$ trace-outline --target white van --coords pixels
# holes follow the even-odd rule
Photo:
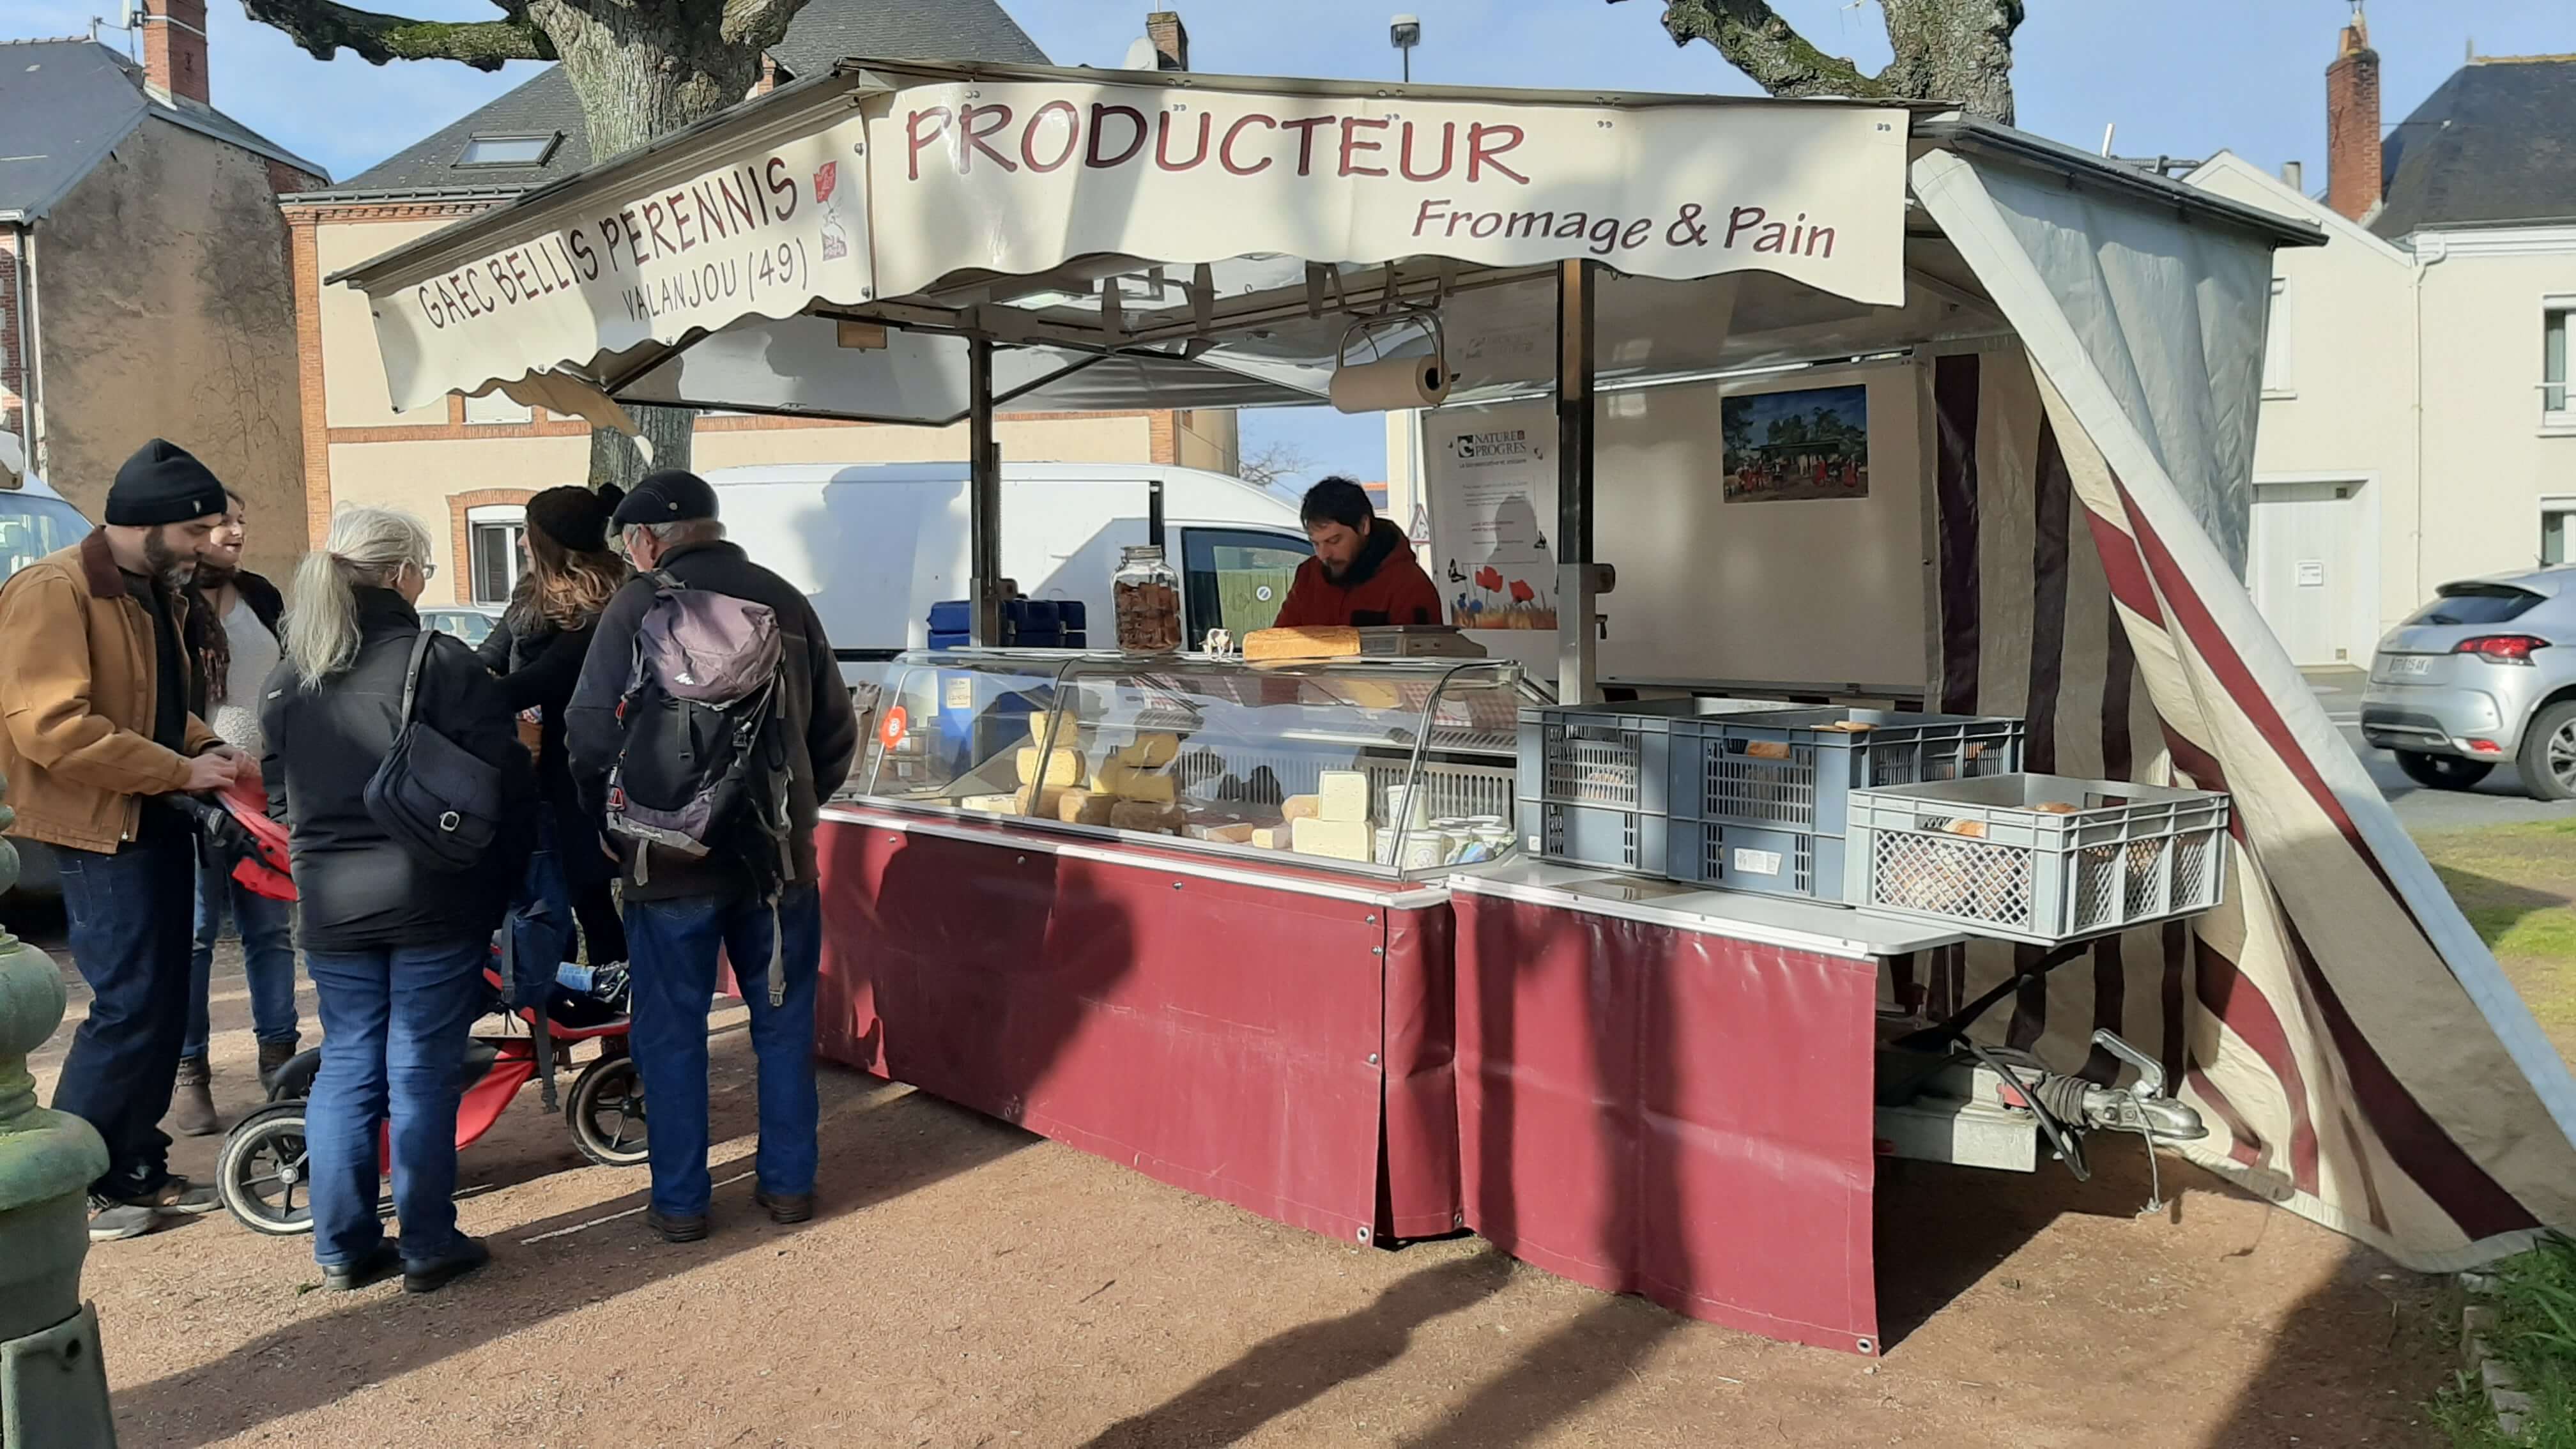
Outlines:
[[[1292,501],[1236,477],[1175,466],[1005,462],[1001,493],[1001,573],[1032,599],[1082,601],[1092,648],[1115,647],[1111,583],[1124,546],[1146,542],[1152,489],[1161,486],[1166,558],[1183,577],[1184,636],[1194,645],[1220,626],[1238,638],[1273,622],[1297,565],[1312,554]],[[709,471],[729,537],[812,597],[834,648],[846,659],[926,646],[932,604],[967,597],[970,562],[968,468],[963,462],[847,465],[761,465]]]

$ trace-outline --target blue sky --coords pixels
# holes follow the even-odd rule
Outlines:
[[[2017,44],[2016,88],[2021,126],[2093,150],[2113,123],[2118,154],[2201,158],[2223,147],[2272,168],[2289,159],[2307,163],[2311,190],[2323,187],[2323,72],[2349,10],[2346,0],[2034,0]],[[1418,14],[1425,33],[1413,61],[1417,81],[1749,94],[1754,88],[1704,44],[1678,50],[1662,32],[1657,0],[1308,0],[1286,6],[1223,0],[1171,0],[1191,29],[1195,69],[1358,78],[1396,75],[1385,23],[1397,8]],[[412,142],[535,72],[525,63],[488,76],[449,62],[419,62],[376,68],[348,57],[323,65],[244,16],[237,0],[210,0],[212,88],[216,105],[343,178]],[[2392,125],[2461,64],[2468,46],[2488,55],[2576,52],[2576,7],[2563,0],[2381,0],[2369,10],[2373,42],[2383,57],[2383,119]],[[1003,0],[1005,7],[1057,63],[1116,65],[1141,30],[1146,0]],[[1323,470],[1382,475],[1382,421],[1301,409],[1245,415],[1247,445],[1288,436]],[[1775,0],[1775,6],[1818,45],[1874,69],[1887,58],[1875,0]],[[9,0],[0,7],[0,32],[12,37],[82,34],[108,0]],[[482,0],[365,0],[368,7],[440,19],[494,14]]]

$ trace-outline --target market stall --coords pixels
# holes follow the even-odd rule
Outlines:
[[[614,425],[627,401],[972,426],[979,640],[999,617],[996,409],[1340,403],[1361,408],[1534,402],[1547,427],[1453,431],[1460,452],[1553,472],[1547,508],[1491,512],[1533,545],[1477,586],[1538,650],[1529,668],[1355,658],[1287,665],[1174,653],[1139,633],[1123,657],[918,656],[899,661],[864,774],[825,828],[830,1052],[1285,1221],[1378,1241],[1463,1223],[1557,1270],[1765,1333],[1873,1352],[1872,1157],[1893,1151],[2001,1166],[2082,1154],[2074,1130],[2209,1130],[2183,1150],[2256,1191],[2428,1266],[2479,1260],[2576,1218],[2576,1088],[2251,610],[2228,561],[2241,556],[2269,252],[2313,230],[1940,108],[854,62],[360,267],[397,407],[489,388]],[[1632,471],[1612,424],[1668,391],[1799,370],[1866,372],[1904,407],[1873,408],[1863,468],[1830,405],[1703,488],[1641,524],[1617,508]],[[1604,618],[1620,629],[1759,637],[1761,665],[1662,680],[2012,723],[2011,746],[1919,719],[1809,719],[1730,733],[1690,703],[1662,728],[1557,719],[1567,739],[1628,749],[1554,776],[1543,711],[1597,702]],[[1833,734],[1914,748],[1918,767],[1784,817],[1716,807],[1713,783],[1813,766]],[[1696,547],[1868,488],[1876,553],[1785,526],[1714,574]],[[2046,865],[2051,914],[1987,909],[1998,874]],[[1629,614],[1621,597],[1685,598],[1694,579],[1730,588],[1722,615]],[[1639,738],[1695,741],[1696,774],[1646,766]],[[1432,810],[1434,772],[1485,792]]]

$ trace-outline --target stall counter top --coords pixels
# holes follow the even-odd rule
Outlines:
[[[1833,956],[1860,959],[1891,957],[1958,943],[1969,938],[1959,930],[1791,898],[1701,888],[1683,883],[1524,858],[1451,875],[1447,882],[1454,891],[1531,903]]]

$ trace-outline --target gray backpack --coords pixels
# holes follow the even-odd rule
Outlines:
[[[769,606],[715,592],[690,589],[665,570],[649,574],[656,595],[638,623],[630,678],[617,708],[623,742],[607,783],[607,831],[636,843],[636,881],[648,880],[652,850],[669,850],[693,861],[730,853],[746,863],[765,894],[773,896],[789,870],[790,808],[789,763],[780,675],[784,652],[780,623]]]

